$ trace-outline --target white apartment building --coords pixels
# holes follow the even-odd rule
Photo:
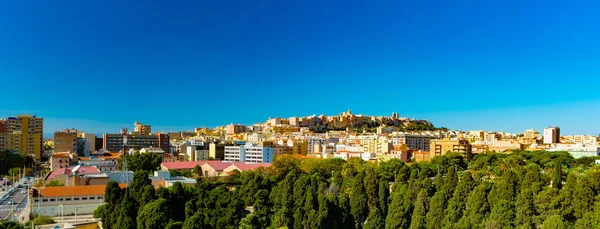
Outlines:
[[[589,157],[600,156],[600,148],[596,145],[571,144],[557,144],[553,147],[545,150],[550,151],[566,151],[570,153],[574,158]]]
[[[545,144],[549,144],[560,143],[560,128],[555,126],[550,126],[552,127],[545,128],[543,134],[543,143]]]
[[[315,145],[318,144],[326,144],[327,142],[327,140],[326,139],[314,136],[309,136],[304,139],[305,140],[307,141],[307,145],[308,151],[309,154],[314,153]]]
[[[263,147],[256,144],[250,143],[246,143],[245,145],[239,146],[225,146],[224,153],[224,161],[238,162],[257,163],[273,163],[273,148],[269,147]]]

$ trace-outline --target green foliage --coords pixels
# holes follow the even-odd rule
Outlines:
[[[565,224],[563,221],[562,217],[558,215],[554,215],[549,217],[543,222],[541,229],[561,229],[566,228]]]
[[[137,217],[137,229],[162,229],[166,227],[169,222],[171,214],[171,206],[166,199],[159,199],[146,205],[142,208],[140,210]]]
[[[130,190],[126,188],[125,195],[121,203],[120,211],[118,217],[116,228],[129,229],[136,229],[136,220],[138,208],[137,204],[131,197]]]
[[[49,181],[49,182],[44,185],[46,186],[64,186],[66,185],[61,182],[57,180],[53,180]]]
[[[562,188],[562,169],[561,162],[557,160],[555,163],[552,182],[553,187],[560,189]]]
[[[0,228],[3,229],[23,229],[24,227],[17,222],[15,221],[0,221]]]
[[[140,171],[148,171],[152,172],[158,170],[159,167],[162,162],[162,157],[160,154],[150,153],[146,153],[142,154],[138,152],[135,153],[135,154],[127,157],[128,165],[128,169],[135,172]]]
[[[590,160],[574,159],[565,152],[535,152],[517,151],[511,154],[486,153],[477,156],[467,165],[462,156],[450,154],[437,157],[431,162],[414,163],[408,166],[398,160],[376,163],[368,163],[356,158],[345,161],[337,159],[308,159],[291,155],[279,157],[271,168],[242,172],[233,179],[199,179],[194,187],[177,183],[167,188],[162,187],[155,191],[146,171],[138,170],[126,191],[121,190],[116,182],[111,182],[106,186],[105,203],[94,212],[94,216],[102,220],[105,229],[131,228],[333,228],[441,228],[445,229],[496,228],[593,228],[600,225],[600,167],[590,165]],[[559,189],[550,185],[556,173],[560,173],[560,179],[563,186]],[[391,192],[389,182],[393,182]]]
[[[354,222],[355,228],[360,229],[365,221],[369,210],[368,207],[368,202],[366,196],[367,196],[366,191],[364,186],[365,172],[361,172],[354,180],[354,184],[352,187],[350,198],[351,214],[354,219],[355,223]]]
[[[173,170],[172,168],[169,172],[171,177],[178,176],[188,177],[192,177],[192,171],[186,169],[180,170]]]
[[[428,204],[429,200],[428,195],[428,191],[425,189],[421,189],[421,190],[418,195],[417,200],[414,207],[411,220],[410,229],[423,229],[427,228],[426,225],[426,216],[428,209]]]
[[[41,216],[35,215],[33,219],[26,223],[24,224],[27,225],[31,225],[32,223],[35,225],[44,225],[57,223],[50,217],[48,216]]]

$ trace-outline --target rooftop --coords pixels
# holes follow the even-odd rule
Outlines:
[[[34,194],[37,194],[38,189],[42,197],[47,197],[70,196],[77,196],[100,195],[104,195],[106,187],[106,185],[88,185],[86,186],[54,186],[50,187],[34,188]],[[122,184],[118,184],[122,189],[126,186]],[[33,196],[38,197],[38,194]]]

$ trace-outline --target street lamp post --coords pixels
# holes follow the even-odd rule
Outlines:
[[[62,223],[64,224],[64,209],[62,204],[60,205],[61,211],[61,217],[60,218]]]

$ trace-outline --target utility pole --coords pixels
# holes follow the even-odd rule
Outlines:
[[[130,181],[129,177],[127,161],[127,157],[128,153],[127,148],[127,128],[123,128],[121,132],[123,137],[123,144],[121,162],[122,160],[121,179],[121,183],[124,184],[129,185],[129,181]]]

